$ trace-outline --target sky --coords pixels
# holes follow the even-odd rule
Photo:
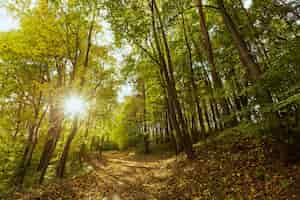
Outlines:
[[[252,0],[243,0],[244,6],[246,9],[250,8],[252,4]]]
[[[16,29],[19,25],[17,20],[12,17],[12,15],[10,15],[4,7],[0,7],[0,31],[8,31],[14,29]]]

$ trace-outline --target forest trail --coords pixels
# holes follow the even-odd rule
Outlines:
[[[13,199],[27,200],[38,199],[83,199],[92,200],[96,199],[103,200],[136,199],[158,199],[157,195],[158,193],[157,189],[163,180],[170,175],[169,171],[166,169],[166,165],[175,159],[165,155],[137,155],[131,152],[122,152],[112,151],[108,152],[104,152],[100,160],[98,155],[89,155],[88,163],[95,169],[91,173],[74,178],[56,182],[36,188],[24,194],[20,193],[16,193]]]
[[[111,199],[115,200],[122,199],[156,199],[154,192],[155,190],[155,184],[159,183],[163,178],[167,175],[166,172],[162,173],[162,170],[167,161],[167,158],[163,156],[157,156],[152,155],[146,156],[137,156],[133,153],[127,152],[106,152],[103,156],[104,159],[100,161],[96,159],[91,159],[90,164],[96,169],[96,173],[98,180],[98,184],[102,186],[104,190],[103,199]]]

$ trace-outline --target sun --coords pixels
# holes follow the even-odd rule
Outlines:
[[[64,101],[64,111],[65,115],[71,117],[79,116],[83,116],[86,114],[88,106],[88,104],[82,97],[78,96],[69,96],[71,97],[67,97]]]

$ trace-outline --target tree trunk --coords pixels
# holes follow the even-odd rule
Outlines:
[[[249,51],[246,43],[238,31],[231,17],[228,13],[225,7],[224,2],[223,0],[217,0],[218,5],[220,9],[225,25],[227,28],[233,39],[233,41],[238,50],[241,62],[246,69],[246,70],[251,81],[253,81],[257,80],[261,78],[261,71],[258,65]]]
[[[34,132],[35,126],[32,124],[30,124],[28,128],[28,138],[27,142],[22,158],[19,166],[17,170],[16,179],[16,185],[22,185],[24,180],[25,174],[26,176],[27,166],[28,158],[32,148],[33,144]]]
[[[186,29],[184,16],[182,13],[182,23],[184,32],[184,36],[186,45],[188,51],[189,59],[190,79],[192,90],[192,96],[195,102],[197,110],[199,123],[201,130],[200,128],[201,133],[203,136],[207,133],[204,132],[206,131],[205,129],[203,117],[202,110],[200,105],[200,101],[197,93],[198,89],[196,84],[194,76],[195,76],[194,73],[193,65],[192,52],[191,46],[188,40],[188,35]]]
[[[211,112],[212,116],[212,120],[214,125],[214,131],[215,131],[219,129],[218,123],[217,116],[214,103],[213,100],[210,99],[209,102]]]
[[[99,159],[102,159],[102,155],[104,148],[104,139],[105,139],[103,135],[100,137],[100,143],[98,151],[99,149]]]
[[[174,127],[177,133],[180,138],[181,142],[183,142],[186,154],[187,154],[188,158],[193,159],[194,155],[192,147],[192,141],[189,133],[187,127],[177,95],[177,90],[176,92],[171,56],[166,34],[164,29],[164,25],[161,18],[160,13],[157,7],[156,1],[152,0],[151,6],[152,18],[152,25],[155,42],[156,46],[160,59],[163,73],[166,84],[166,88],[168,96],[168,100],[170,105],[171,115]],[[157,14],[161,32],[163,45],[164,47],[165,53],[161,50],[161,46],[157,32],[156,26],[155,13]]]
[[[70,147],[73,140],[78,130],[78,119],[76,116],[73,121],[72,128],[71,127],[71,132],[68,137],[66,143],[64,147],[63,152],[57,166],[56,176],[60,178],[63,178],[64,173],[68,156]]]
[[[168,119],[169,129],[171,133],[171,141],[173,144],[176,155],[178,154],[181,148],[180,149],[180,144],[182,143],[178,143],[176,135],[176,131],[175,133],[174,130],[171,117],[169,112],[170,112],[169,104],[168,106],[167,104],[168,114],[166,115]],[[168,104],[168,101],[167,102]]]
[[[146,117],[147,113],[146,104],[146,88],[145,83],[146,82],[142,81],[142,88],[143,104],[143,128],[142,126],[143,131],[143,135],[144,139],[143,137],[144,142],[145,154],[149,154],[150,152],[150,148],[149,133],[147,131],[147,121]]]
[[[40,119],[36,119],[35,121],[39,120],[38,121],[35,125],[35,123],[29,126],[29,128],[28,132],[29,132],[27,144],[25,148],[25,149],[20,166],[20,171],[18,175],[17,176],[17,184],[22,185],[26,174],[27,169],[30,165],[32,159],[33,153],[37,143],[38,135],[41,124],[45,116],[47,109],[43,112],[43,113]]]
[[[50,108],[50,127],[47,134],[47,137],[41,157],[37,171],[41,171],[39,182],[40,183],[42,183],[44,179],[44,176],[48,167],[49,162],[56,147],[57,142],[59,138],[62,128],[62,114],[59,110],[58,108],[53,105]]]
[[[80,145],[79,160],[82,163],[86,158],[86,147],[87,149],[85,141],[82,141],[82,144]],[[84,135],[84,140],[87,140],[88,138],[91,118],[91,114],[89,114],[88,119],[86,123],[86,127]]]
[[[157,122],[156,123],[155,127],[156,137],[156,144],[159,144],[160,142],[160,135],[159,128]]]
[[[209,111],[209,107],[208,109],[210,102],[209,104],[209,99],[207,103],[205,100],[204,105],[204,116],[205,116],[208,128],[208,133],[212,132],[212,128],[213,128],[210,121]]]
[[[214,59],[213,49],[211,43],[210,38],[206,24],[205,15],[204,11],[203,10],[203,5],[202,0],[196,0],[196,5],[198,2],[198,10],[200,22],[200,28],[204,41],[204,43],[203,41],[206,50],[208,61],[209,66],[210,64],[212,78],[215,90],[216,89],[223,90],[223,85],[221,80],[217,72],[217,71]],[[224,97],[220,97],[219,101],[223,112],[223,116],[225,117],[225,116],[229,115],[229,109],[227,103],[226,105],[226,100]]]
[[[168,116],[168,111],[166,111],[165,114],[165,120],[164,118],[165,122],[165,126],[166,138],[166,142],[169,143],[170,141],[170,130]]]

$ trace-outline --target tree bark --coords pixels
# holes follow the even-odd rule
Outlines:
[[[187,127],[181,108],[180,104],[178,100],[173,71],[172,61],[170,51],[168,44],[167,37],[165,32],[163,23],[155,0],[152,0],[150,4],[151,11],[152,15],[152,25],[156,46],[160,59],[163,73],[166,84],[166,88],[168,96],[168,100],[170,105],[171,115],[174,127],[177,133],[180,138],[181,142],[183,142],[186,154],[187,154],[188,158],[193,159],[194,155],[192,147],[192,141],[189,133]],[[155,13],[157,15],[161,31],[162,39],[163,46],[165,51],[165,54],[162,52],[156,27]]]
[[[251,81],[255,81],[261,78],[261,71],[259,66],[255,61],[253,57],[249,51],[246,43],[238,31],[231,17],[228,13],[225,7],[224,2],[223,0],[217,0],[218,5],[220,9],[225,25],[227,28],[233,39],[233,41],[239,53],[240,59],[244,67],[245,67]]]
[[[223,90],[223,85],[221,80],[217,72],[216,66],[215,64],[213,50],[208,31],[205,18],[205,13],[204,13],[202,0],[196,0],[196,4],[198,3],[197,7],[198,7],[199,18],[200,24],[200,29],[204,40],[203,43],[206,50],[207,57],[208,61],[209,66],[210,64],[212,78],[215,90],[216,89]],[[229,115],[229,108],[224,97],[220,97],[220,98],[219,102],[222,108],[223,114],[223,116],[225,116]]]
[[[30,165],[32,159],[33,153],[37,143],[39,129],[47,111],[47,109],[45,109],[45,110],[40,117],[39,119],[38,116],[39,112],[36,112],[34,123],[30,124],[28,128],[28,137],[26,145],[20,165],[18,169],[17,180],[17,185],[22,185],[26,174],[27,169]]]
[[[48,131],[47,136],[46,142],[44,146],[43,153],[42,153],[38,168],[37,170],[41,172],[40,176],[39,183],[42,183],[44,179],[44,176],[48,167],[49,162],[55,149],[57,141],[58,141],[60,134],[62,130],[62,114],[59,110],[56,105],[51,105],[50,110],[50,127]]]
[[[205,136],[206,134],[203,117],[202,110],[200,105],[200,101],[197,93],[198,89],[196,84],[194,76],[195,76],[194,73],[193,65],[192,52],[191,46],[188,40],[188,34],[187,34],[185,22],[184,16],[182,13],[182,23],[184,32],[184,36],[186,45],[188,51],[189,59],[190,79],[192,90],[192,95],[196,105],[198,116],[199,124],[201,129],[200,129],[202,136]]]
[[[60,161],[58,163],[56,174],[57,177],[62,178],[63,178],[64,173],[67,159],[68,157],[70,147],[73,140],[78,130],[78,117],[75,117],[73,121],[73,122],[70,135],[68,137],[64,147],[63,152],[61,156]]]

